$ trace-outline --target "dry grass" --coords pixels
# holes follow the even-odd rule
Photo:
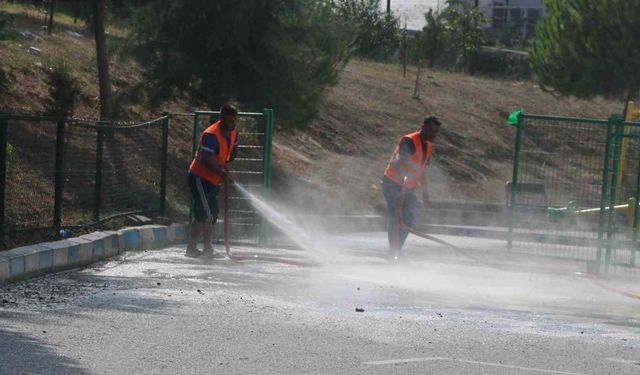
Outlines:
[[[304,189],[316,189],[323,196],[330,196],[341,209],[362,212],[383,207],[379,181],[391,151],[400,136],[418,128],[423,117],[429,114],[438,115],[445,122],[441,135],[434,145],[434,162],[430,171],[432,198],[438,201],[442,199],[503,201],[503,183],[511,178],[511,160],[514,129],[505,124],[506,114],[517,108],[523,108],[529,113],[537,113],[602,118],[622,109],[622,103],[600,99],[588,100],[555,97],[530,82],[501,81],[438,71],[425,70],[420,88],[421,100],[413,99],[415,68],[410,66],[407,76],[403,78],[401,66],[353,60],[341,75],[340,82],[326,91],[319,117],[305,130],[284,131],[286,124],[277,122],[274,148],[275,178],[282,182],[289,177],[297,177]],[[98,117],[98,91],[94,41],[90,33],[86,33],[83,25],[62,14],[56,18],[56,28],[51,36],[40,33],[42,14],[2,2],[0,8],[16,15],[15,27],[18,31],[29,30],[38,36],[34,39],[19,37],[18,41],[0,42],[0,60],[15,78],[10,93],[0,94],[0,101],[3,105],[41,111],[48,94],[44,70],[48,61],[56,56],[64,56],[82,87],[82,98],[75,115],[86,117]],[[188,164],[191,145],[191,122],[175,120],[171,129],[170,185],[168,189],[172,196],[183,197],[184,170]],[[112,56],[110,67],[116,95],[127,94],[143,79],[143,68],[126,57]],[[175,99],[159,108],[148,108],[144,98],[131,94],[122,114],[130,118],[155,118],[163,111],[188,112],[204,106]],[[38,57],[27,52],[31,45],[43,51]],[[126,30],[112,29],[111,36],[126,36]],[[68,36],[65,30],[73,30],[85,34],[81,37]],[[287,191],[283,188],[278,192],[285,200]],[[180,207],[184,204],[177,202],[168,204]]]
[[[275,147],[276,161],[279,170],[293,170],[332,195],[347,200],[346,208],[358,211],[383,208],[383,202],[379,182],[389,156],[400,136],[418,129],[424,115],[435,115],[442,119],[444,124],[440,137],[434,143],[433,163],[429,173],[432,199],[504,201],[504,182],[511,179],[514,128],[506,125],[506,117],[510,111],[523,107],[529,113],[604,118],[622,109],[623,103],[603,99],[583,100],[572,98],[557,98],[541,89],[531,82],[503,81],[430,70],[424,72],[419,92],[421,99],[413,99],[415,67],[408,68],[407,76],[403,78],[400,66],[355,60],[350,63],[342,74],[339,84],[327,91],[320,117],[310,126],[308,132],[298,131],[290,135],[277,134],[276,141],[280,147]],[[297,157],[287,149],[296,149],[304,158]]]

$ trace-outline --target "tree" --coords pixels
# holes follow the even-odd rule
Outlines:
[[[171,97],[176,89],[184,90],[203,99],[215,109],[231,97],[256,108],[271,106],[289,118],[302,123],[314,116],[324,88],[336,82],[338,73],[350,56],[350,29],[336,15],[330,0],[157,0],[150,3],[139,12],[134,23],[135,30],[133,54],[148,68],[147,77],[158,100]]]
[[[640,88],[640,44],[637,39],[640,34],[640,3],[636,1],[620,0],[603,0],[597,1],[575,0],[548,0],[548,13],[538,26],[535,39],[529,54],[532,68],[542,86],[564,95],[575,95],[581,97],[590,97],[596,95],[616,96],[625,95],[629,98],[634,98]]]
[[[428,61],[429,68],[433,68],[434,63],[440,54],[445,50],[447,37],[445,26],[440,16],[431,9],[425,14],[426,26],[423,27],[422,31],[419,35],[420,44],[423,57]]]
[[[56,0],[49,0],[48,18],[47,25],[47,32],[50,36],[52,32],[53,23],[53,20],[56,8]]]
[[[77,79],[72,74],[69,65],[63,57],[57,57],[48,62],[48,69],[46,70],[47,80],[49,87],[49,98],[46,103],[47,111],[52,114],[60,116],[73,116],[76,100],[80,94],[80,90]]]
[[[485,40],[485,35],[481,26],[485,21],[485,16],[477,7],[464,0],[447,0],[447,5],[442,14],[451,43],[457,55],[456,65],[468,70],[471,59],[473,55]]]
[[[401,35],[399,19],[394,16],[391,12],[382,12],[380,6],[380,0],[335,0],[338,13],[346,22],[355,26],[355,38],[356,54],[361,56],[378,60],[386,60],[393,56],[400,46],[401,42]]]
[[[100,104],[100,119],[111,119],[113,113],[111,103],[111,85],[109,72],[107,43],[104,25],[105,23],[105,0],[93,0],[93,23],[96,46],[96,52],[99,82]]]

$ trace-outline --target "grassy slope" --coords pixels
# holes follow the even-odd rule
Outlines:
[[[407,76],[403,78],[400,66],[353,60],[342,73],[339,84],[327,90],[319,117],[305,130],[285,132],[281,123],[277,123],[274,149],[276,197],[310,203],[317,196],[321,197],[315,206],[325,206],[327,198],[336,202],[336,208],[362,212],[383,207],[378,183],[390,152],[401,135],[417,129],[423,116],[430,114],[438,115],[444,122],[443,130],[434,147],[434,162],[430,171],[432,196],[436,200],[448,199],[503,200],[503,183],[510,178],[513,129],[504,124],[508,111],[521,107],[529,112],[602,118],[621,109],[622,103],[600,100],[557,99],[529,82],[499,81],[437,71],[426,71],[420,88],[421,100],[412,99],[416,70],[409,68]],[[62,56],[68,61],[82,88],[83,94],[75,115],[95,118],[98,113],[98,90],[93,39],[81,24],[75,24],[72,18],[62,15],[56,19],[56,27],[52,36],[40,35],[35,39],[19,37],[16,41],[0,42],[0,61],[15,77],[10,93],[0,94],[0,105],[41,111],[48,96],[44,70],[50,57]],[[171,134],[170,196],[181,196],[184,171],[190,150],[190,121],[182,120],[173,122]],[[110,62],[115,95],[127,93],[142,80],[142,68],[134,62],[115,55]],[[155,109],[144,106],[144,98],[133,96],[135,103],[129,102],[123,112],[128,118],[156,118],[163,110],[186,112],[203,106],[194,101],[175,100]],[[19,31],[29,30],[37,34],[42,14],[1,3],[4,9],[16,14],[15,28]],[[125,32],[110,28],[112,45],[121,42]],[[42,54],[38,56],[27,53],[28,46],[40,47]],[[81,38],[65,35],[67,29],[85,34]]]
[[[400,66],[360,61],[350,63],[342,75],[338,85],[328,90],[320,117],[309,128],[308,133],[300,131],[293,136],[276,138],[276,159],[281,169],[291,169],[327,190],[327,194],[349,198],[348,207],[358,210],[382,207],[383,202],[378,183],[391,151],[400,136],[419,128],[422,118],[426,115],[437,115],[444,123],[441,134],[434,144],[433,163],[430,172],[432,199],[499,201],[504,200],[504,183],[511,178],[514,129],[505,124],[507,113],[518,108],[523,108],[529,113],[605,118],[622,109],[622,103],[600,99],[582,100],[571,98],[557,98],[529,82],[502,81],[437,71],[425,71],[420,87],[421,99],[412,99],[416,70],[410,67],[405,78]]]

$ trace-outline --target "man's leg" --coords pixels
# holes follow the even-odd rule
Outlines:
[[[196,182],[197,176],[190,174],[188,177],[188,184],[193,202],[194,218],[190,225],[188,242],[185,256],[194,257],[198,256],[202,253],[197,248],[197,242],[199,237],[202,232],[203,211],[196,186]]]
[[[416,222],[416,216],[415,211],[418,204],[417,198],[414,190],[406,190],[404,198],[404,203],[402,209],[402,220],[404,224],[412,228],[415,228]],[[399,245],[400,249],[403,247],[409,233],[405,228],[401,228],[400,233],[400,243]]]
[[[212,244],[214,229],[214,224],[210,224],[206,223],[203,232],[203,239],[204,243],[203,250],[204,254],[213,253],[213,248]]]
[[[188,241],[187,252],[192,252],[197,251],[197,241],[201,233],[202,233],[203,225],[202,223],[195,221],[193,221],[190,226],[189,240]]]
[[[400,241],[399,235],[400,231],[397,218],[397,202],[400,192],[400,187],[392,182],[383,180],[382,186],[383,194],[387,203],[387,225],[389,248],[389,256],[396,256],[399,249]]]
[[[207,221],[203,229],[203,242],[204,240],[203,253],[203,257],[214,257],[215,255],[212,244],[215,223],[216,223],[219,211],[217,201],[217,196],[220,189],[220,186],[209,184],[203,185],[203,187],[207,202]]]

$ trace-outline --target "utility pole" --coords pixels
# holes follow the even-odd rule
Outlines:
[[[387,13],[390,14],[391,12],[391,0],[387,0]]]

